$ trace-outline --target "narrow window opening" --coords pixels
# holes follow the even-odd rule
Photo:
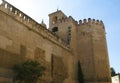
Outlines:
[[[71,27],[68,27],[68,31],[67,35],[68,33],[67,38],[67,43],[70,44],[71,38]]]

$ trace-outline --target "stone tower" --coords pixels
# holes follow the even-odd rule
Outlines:
[[[77,35],[78,40],[79,40],[77,44],[78,44],[77,51],[78,49],[78,56],[82,66],[83,71],[85,78],[84,78],[87,83],[94,82],[103,82],[101,83],[109,82],[107,83],[111,82],[110,73],[109,63],[107,50],[106,41],[105,30],[103,22],[98,20],[92,19],[89,18],[88,20],[84,19],[83,21],[80,20],[78,29],[77,32],[78,30],[78,35]]]
[[[80,20],[79,23],[70,16],[68,18],[62,11],[58,10],[56,12],[49,14],[49,29],[48,29],[42,20],[41,24],[37,22],[33,19],[21,11],[4,0],[2,0],[2,2],[0,5],[0,62],[0,83],[13,83],[13,79],[14,73],[12,69],[15,64],[23,62],[27,60],[36,60],[38,61],[46,67],[46,69],[45,73],[42,77],[38,82],[47,83],[82,83],[78,81],[81,79],[79,75],[83,74],[84,82],[85,83],[111,83],[110,71],[109,64],[107,49],[105,33],[105,30],[103,22],[98,20],[92,19],[88,19]]]
[[[74,64],[73,67],[74,67],[73,70],[74,71],[73,75],[73,79],[77,82],[78,78],[78,65],[77,65],[79,61],[80,61],[85,83],[111,83],[110,70],[109,66],[109,62],[107,48],[105,32],[105,30],[103,22],[98,20],[92,19],[89,18],[89,19],[80,20],[79,23],[72,18],[71,16],[67,17],[62,11],[59,10],[51,14],[49,14],[49,30],[53,32],[56,35],[62,39],[67,42],[68,45],[71,49],[73,53],[74,58],[73,59]]]

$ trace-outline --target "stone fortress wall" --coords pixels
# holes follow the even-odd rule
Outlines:
[[[46,25],[42,22],[43,23],[38,23],[30,17],[21,11],[4,0],[0,6],[0,62],[0,83],[13,83],[13,71],[10,69],[12,68],[14,64],[23,62],[30,59],[39,61],[40,62],[44,65],[45,65],[47,69],[44,76],[42,77],[42,82],[45,83],[78,83],[78,64],[77,66],[78,61],[80,61],[84,76],[85,83],[111,83],[110,76],[109,63],[107,51],[105,32],[104,26],[103,22],[98,20],[92,19],[89,18],[88,20],[84,19],[83,21],[81,20],[78,22],[73,18],[71,16],[67,17],[62,11],[57,11],[51,14],[49,14],[49,29],[47,29]],[[38,83],[41,82],[41,81],[38,81]]]
[[[43,78],[44,83],[47,83],[52,81],[51,75],[51,71],[55,70],[55,73],[53,75],[57,72],[63,72],[57,77],[64,75],[65,72],[69,70],[66,69],[72,66],[67,62],[73,63],[70,62],[72,55],[70,51],[70,49],[65,42],[53,34],[53,33],[46,29],[46,27],[41,24],[38,23],[28,16],[26,15],[22,12],[5,1],[3,1],[3,2],[0,6],[0,61],[1,59],[0,68],[0,82],[5,83],[12,83],[12,73],[11,68],[14,64],[22,62],[29,59],[37,60],[42,62],[47,68],[46,74]],[[64,72],[63,71],[63,70],[55,69],[58,67],[57,65],[62,68],[66,71]],[[53,68],[51,68],[51,67],[53,64],[57,66]],[[50,61],[55,58],[54,63]],[[68,73],[65,75],[70,74],[72,73]],[[58,79],[57,78],[53,80],[58,80]],[[65,78],[63,78],[59,79],[60,80]],[[56,61],[60,61],[58,62]],[[57,62],[57,64],[55,63]],[[64,66],[65,64],[65,68]],[[70,69],[69,71],[71,71]],[[66,76],[62,76],[64,77]],[[51,70],[52,69],[54,70]]]
[[[111,82],[110,73],[108,54],[106,40],[106,34],[104,25],[102,21],[101,20],[97,20],[89,18],[87,19],[79,20],[79,22],[78,22],[71,16],[67,17],[62,11],[58,10],[57,11],[51,14],[49,14],[49,23],[50,21],[49,27],[50,25],[49,30],[57,35],[61,38],[68,43],[69,40],[70,48],[71,48],[74,55],[73,62],[74,62],[74,76],[73,74],[74,79],[78,79],[76,70],[77,71],[78,71],[77,66],[76,64],[80,61],[84,76],[85,82],[86,83],[100,82],[101,83],[109,83]],[[104,70],[104,73],[100,73],[103,72]]]

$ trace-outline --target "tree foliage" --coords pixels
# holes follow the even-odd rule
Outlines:
[[[113,67],[111,67],[111,76],[115,76],[116,74],[116,73]]]
[[[79,83],[84,83],[84,78],[81,66],[80,61],[78,61],[78,79]]]
[[[27,62],[22,62],[24,63],[14,65],[13,70],[15,74],[15,81],[19,81],[21,83],[36,83],[39,77],[42,76],[43,73],[45,69],[45,67],[41,65],[41,64],[36,61],[25,61]]]

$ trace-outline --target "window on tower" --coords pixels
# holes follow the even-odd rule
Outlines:
[[[52,32],[57,32],[58,31],[58,27],[53,27],[52,30]]]

